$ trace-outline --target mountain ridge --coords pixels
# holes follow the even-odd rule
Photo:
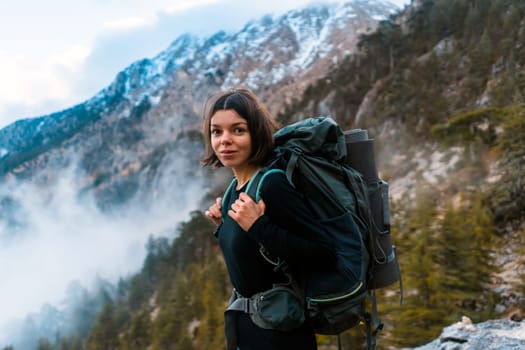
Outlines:
[[[181,35],[166,49],[153,58],[138,60],[120,72],[112,83],[89,100],[60,112],[40,117],[18,121],[0,130],[1,159],[0,168],[3,177],[32,177],[53,157],[54,150],[76,148],[84,167],[93,176],[107,172],[89,160],[90,149],[108,143],[100,139],[102,131],[113,135],[107,146],[100,150],[101,155],[107,154],[106,159],[101,161],[106,169],[131,162],[145,152],[150,152],[191,130],[200,130],[200,117],[202,105],[207,96],[220,88],[225,89],[239,85],[245,85],[255,90],[274,112],[280,110],[305,88],[308,82],[326,74],[331,64],[354,50],[360,33],[372,30],[378,22],[375,18],[388,16],[396,8],[387,2],[352,1],[344,4],[329,4],[292,11],[279,17],[265,16],[257,21],[251,21],[238,32],[231,34],[220,31],[205,39],[189,34]],[[123,149],[120,143],[123,139],[127,149]],[[124,136],[136,134],[134,140]],[[343,37],[341,33],[352,33]],[[337,47],[331,41],[335,38]]]

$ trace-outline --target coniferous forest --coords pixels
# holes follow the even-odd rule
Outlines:
[[[444,148],[460,146],[465,150],[461,174],[457,175],[457,186],[445,200],[439,187],[421,185],[414,195],[391,203],[392,237],[399,253],[403,282],[403,302],[400,306],[399,285],[394,285],[378,292],[379,314],[385,326],[378,339],[378,349],[414,347],[433,340],[444,327],[467,315],[475,322],[504,317],[496,306],[500,301],[495,289],[498,266],[495,259],[510,244],[523,246],[525,233],[525,60],[525,2],[518,0],[422,0],[420,6],[407,14],[403,24],[396,15],[381,22],[376,32],[361,36],[358,53],[349,57],[326,77],[309,86],[304,95],[297,98],[278,119],[285,124],[294,114],[318,114],[321,102],[331,95],[332,107],[340,125],[351,128],[366,93],[376,86],[380,92],[364,126],[372,130],[388,120],[400,126],[413,143],[430,140]],[[231,291],[226,270],[212,232],[214,228],[201,212],[197,211],[177,228],[177,238],[173,240],[150,238],[147,247],[147,257],[139,273],[120,281],[118,286],[101,288],[98,295],[104,302],[69,334],[58,334],[52,339],[42,338],[37,349],[88,349],[99,350],[122,349],[224,349],[223,312]],[[488,184],[479,182],[486,157],[496,158],[501,169],[499,179]],[[358,328],[342,336],[344,347],[358,349],[365,340],[364,329]],[[337,349],[337,337],[319,336],[320,349]],[[519,280],[514,288],[521,293],[525,292],[525,283]],[[479,100],[484,94],[491,101],[488,105]],[[515,307],[525,309],[523,298]]]

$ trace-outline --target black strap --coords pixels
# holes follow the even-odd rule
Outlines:
[[[371,312],[371,321],[373,324],[373,331],[374,335],[378,333],[377,332],[383,328],[383,324],[379,321],[377,309],[377,303],[376,299],[375,290],[373,290],[369,292],[369,299],[370,297],[372,311]]]
[[[225,329],[226,346],[227,350],[237,350],[238,346],[237,333],[236,327],[237,321],[237,313],[235,312],[226,310],[224,314],[224,320],[225,324],[224,331]]]
[[[295,152],[291,152],[290,158],[286,167],[286,176],[290,184],[295,187],[294,183],[293,182],[293,174],[297,165],[298,160],[299,158],[299,154]]]
[[[366,311],[364,316],[366,325],[367,339],[368,350],[374,350],[376,347],[376,338],[379,331],[383,329],[384,324],[380,322],[378,318],[377,307],[377,303],[376,299],[375,290],[373,290],[368,294],[371,304],[371,309],[372,307],[371,314]]]
[[[372,336],[371,327],[370,315],[367,313],[365,313],[365,323],[367,339],[367,349],[370,350],[371,350],[371,345],[372,339],[371,341]]]
[[[224,313],[224,327],[226,342],[226,350],[238,350],[237,327],[237,313],[232,310],[228,307]],[[232,305],[241,297],[239,293],[234,289],[233,290],[228,305]]]

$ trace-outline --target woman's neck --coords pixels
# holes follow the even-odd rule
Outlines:
[[[241,188],[247,183],[248,183],[251,178],[260,168],[261,167],[255,166],[251,166],[241,169],[233,169],[233,171],[234,175],[237,180],[237,184],[236,188],[237,190]]]

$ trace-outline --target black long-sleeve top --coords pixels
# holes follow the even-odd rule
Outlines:
[[[284,274],[267,261],[259,252],[261,243],[271,255],[285,260],[293,271],[300,276],[303,269],[325,269],[335,263],[335,256],[323,239],[323,230],[306,205],[303,197],[291,186],[283,173],[275,173],[266,177],[261,188],[261,197],[266,205],[265,214],[257,220],[246,233],[233,219],[226,215],[217,233],[220,246],[224,256],[232,284],[241,295],[248,297],[256,293],[270,289],[274,284],[286,281]],[[248,315],[240,313],[238,319],[238,337],[240,350],[271,349],[316,349],[314,334],[307,324],[291,332],[282,332],[261,329],[252,323]],[[233,192],[228,203],[225,203],[227,211],[245,188]]]

